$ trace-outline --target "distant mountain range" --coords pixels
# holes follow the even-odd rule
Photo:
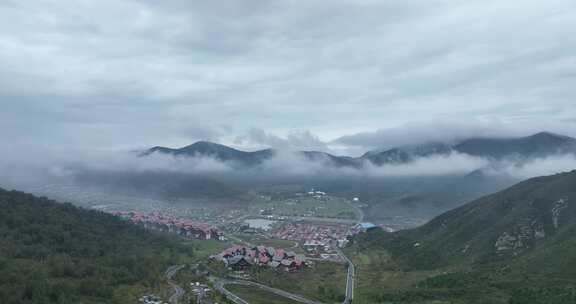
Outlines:
[[[569,153],[576,154],[576,139],[567,136],[559,135],[547,132],[542,132],[527,137],[507,138],[471,138],[463,140],[453,144],[443,143],[434,143],[408,146],[395,148],[380,152],[367,152],[362,158],[370,160],[374,164],[378,165],[394,163],[405,163],[410,162],[418,158],[439,155],[446,155],[455,152],[488,159],[493,160],[514,159],[520,161],[528,159]]]
[[[508,138],[473,138],[462,140],[456,143],[429,143],[398,147],[381,151],[369,151],[360,157],[338,156],[323,152],[313,151],[303,151],[295,152],[307,159],[313,161],[325,161],[337,167],[361,167],[368,162],[378,166],[389,164],[400,164],[409,163],[419,158],[434,156],[444,156],[454,152],[485,158],[491,160],[513,159],[520,161],[537,157],[544,157],[568,153],[576,155],[576,139],[566,136],[543,132],[526,137]],[[185,147],[175,149],[158,146],[144,151],[141,155],[146,156],[156,153],[167,154],[177,156],[200,157],[208,157],[249,167],[259,165],[275,156],[279,151],[268,149],[251,152],[242,151],[220,144],[205,141],[201,141]]]
[[[190,157],[208,157],[223,161],[250,167],[259,165],[275,156],[279,151],[272,149],[267,149],[250,152],[243,151],[220,144],[204,141],[200,141],[193,144],[180,148],[175,149],[158,146],[154,147],[143,152],[140,156],[148,156],[155,153],[168,154],[168,155]],[[349,157],[342,157],[323,152],[315,151],[299,151],[298,154],[311,161],[327,161],[337,167],[344,166],[358,166],[359,164],[356,159]]]
[[[146,156],[156,153],[167,154],[176,156],[199,157],[210,157],[221,161],[232,162],[249,166],[257,165],[270,158],[274,155],[274,151],[270,149],[261,150],[253,152],[248,152],[242,151],[223,145],[205,141],[200,141],[195,143],[178,149],[174,149],[158,146],[152,148],[144,152],[142,155]]]
[[[187,170],[177,171],[149,170],[120,172],[113,170],[86,170],[77,172],[73,178],[81,187],[93,187],[124,195],[142,195],[170,199],[183,199],[194,198],[226,200],[240,204],[250,204],[252,192],[279,185],[306,188],[316,188],[344,197],[360,197],[365,204],[364,209],[368,219],[383,222],[398,221],[397,229],[413,226],[396,217],[418,218],[425,220],[484,195],[504,189],[519,181],[519,177],[508,174],[509,162],[519,164],[540,157],[568,154],[576,155],[576,139],[565,136],[544,132],[525,137],[509,138],[471,138],[452,143],[426,143],[383,150],[370,151],[359,157],[338,156],[328,153],[316,151],[304,151],[294,152],[302,158],[320,166],[297,168],[281,167],[293,165],[290,161],[266,166],[275,156],[283,157],[286,152],[272,149],[267,149],[251,152],[243,151],[212,142],[201,141],[182,148],[154,147],[140,153],[143,160],[155,154],[182,157],[204,157],[226,162],[236,170],[220,172]],[[454,152],[490,160],[484,167],[440,175],[419,174],[405,175],[385,174],[386,167],[373,173],[372,166],[408,164],[422,158],[450,156]],[[343,168],[368,169],[356,174],[332,174],[328,171],[317,171],[318,168]],[[296,174],[291,174],[291,169],[296,169]]]

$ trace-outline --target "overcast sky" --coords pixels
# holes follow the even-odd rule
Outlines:
[[[317,0],[269,1],[259,0],[227,1],[153,0],[1,0],[0,6],[0,135],[4,144],[123,149],[156,145],[179,146],[203,139],[245,147],[274,146],[309,149],[363,149],[412,141],[474,135],[527,134],[544,129],[576,137],[576,0],[379,0]]]

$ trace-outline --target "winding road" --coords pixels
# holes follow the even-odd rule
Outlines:
[[[226,281],[219,279],[215,279],[215,281],[214,285],[215,289],[222,293],[226,296],[226,298],[236,304],[250,304],[233,293],[227,290],[225,287],[227,281]]]
[[[185,290],[180,286],[175,283],[172,279],[176,274],[179,271],[185,267],[185,265],[174,265],[174,266],[167,267],[169,268],[165,271],[165,277],[167,281],[167,282],[171,287],[173,290],[173,292],[169,299],[169,303],[174,304],[178,304],[180,300],[184,295],[185,294]]]

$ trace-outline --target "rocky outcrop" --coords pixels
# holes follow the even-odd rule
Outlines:
[[[567,200],[563,199],[559,199],[559,200],[555,202],[554,206],[551,211],[552,213],[552,217],[553,225],[556,230],[559,228],[559,217],[561,216],[562,210],[566,208],[568,205]]]
[[[508,231],[503,232],[497,239],[494,245],[496,252],[500,254],[511,254],[516,255],[529,248],[533,247],[536,241],[546,237],[546,233],[543,223],[537,219],[525,218],[520,220],[513,228]]]
[[[541,217],[536,216],[536,218],[527,218],[519,219],[515,225],[510,229],[502,233],[495,241],[494,246],[496,253],[501,254],[509,254],[516,255],[529,248],[533,247],[537,241],[545,238],[551,233],[553,233],[560,228],[562,212],[568,207],[568,199],[560,199],[552,203],[551,215],[552,217],[551,221],[553,228],[548,228],[548,234]]]
[[[536,240],[542,239],[546,237],[546,233],[544,227],[544,225],[540,222],[536,220],[535,219],[532,223],[533,235]]]
[[[507,232],[504,232],[497,240],[495,244],[495,248],[497,252],[502,252],[515,250],[517,242],[518,238],[515,236]]]

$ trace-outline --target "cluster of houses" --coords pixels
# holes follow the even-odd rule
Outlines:
[[[152,213],[148,214],[136,212],[116,212],[115,215],[130,221],[135,224],[143,226],[146,229],[178,234],[190,238],[203,240],[216,239],[222,239],[223,237],[221,233],[216,229],[208,224],[195,222],[187,219],[181,219],[156,213]]]
[[[295,198],[300,198],[304,197],[313,198],[320,200],[326,201],[329,197],[328,198],[328,193],[322,191],[318,191],[314,189],[310,189],[312,190],[305,192],[294,193]]]
[[[322,199],[326,197],[327,195],[327,193],[322,191],[316,191],[313,189],[307,193],[307,195],[313,197],[317,199]]]
[[[285,225],[276,231],[274,235],[276,238],[301,242],[308,243],[308,246],[326,246],[333,240],[341,244],[345,244],[349,230],[348,226],[340,225],[318,225],[300,222],[302,223],[290,223]]]
[[[299,255],[289,251],[279,248],[267,247],[263,246],[251,247],[237,245],[223,251],[217,255],[211,256],[212,259],[223,262],[226,266],[235,270],[245,270],[253,266],[262,266],[280,269],[291,272],[299,270],[310,264],[303,255]]]

